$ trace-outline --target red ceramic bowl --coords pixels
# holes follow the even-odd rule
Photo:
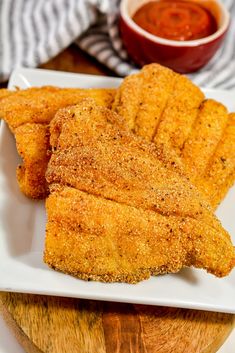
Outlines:
[[[135,12],[144,4],[151,0],[122,0],[120,7],[120,31],[125,46],[131,58],[140,66],[154,62],[159,63],[181,73],[186,73],[193,72],[203,67],[214,55],[221,45],[229,27],[230,17],[229,13],[219,0],[201,0],[201,4],[209,9],[216,19],[218,26],[218,30],[212,35],[198,40],[186,41],[177,41],[165,39],[151,34],[147,32],[137,25],[132,19]],[[192,2],[199,2],[200,0],[190,0]]]

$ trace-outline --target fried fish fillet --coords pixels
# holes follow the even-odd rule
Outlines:
[[[210,206],[202,199],[200,194],[184,175],[180,165],[172,162],[164,148],[159,148],[130,132],[120,117],[108,109],[96,106],[92,100],[86,100],[75,106],[59,111],[51,123],[51,144],[53,150],[46,175],[51,192],[46,202],[48,220],[46,230],[46,238],[44,261],[53,268],[86,280],[90,279],[108,282],[118,281],[132,283],[163,273],[177,272],[183,267],[192,265],[196,267],[203,268],[219,277],[227,275],[234,266],[235,253],[229,236],[213,214]]]
[[[22,158],[23,164],[18,167],[16,172],[19,185],[22,192],[27,196],[33,198],[44,198],[48,193],[48,187],[45,178],[45,174],[50,155],[49,130],[49,126],[47,125],[35,123],[27,123],[20,126],[15,129],[15,135],[17,151]]]
[[[218,204],[224,197],[229,188],[233,186],[235,177],[235,114],[229,114],[228,121],[227,125],[224,131],[223,135],[216,148],[213,155],[208,162],[204,173],[203,182],[202,186],[207,194],[208,199],[210,199],[212,205]]]
[[[203,177],[207,164],[221,139],[228,122],[228,113],[226,108],[221,104],[213,100],[204,100],[197,113],[197,117],[191,130],[184,144],[181,154],[184,163],[188,169],[189,173],[191,173],[192,180],[198,181],[200,184],[200,179]]]
[[[152,64],[144,67],[139,73],[126,78],[117,91],[112,109],[123,116],[132,131],[157,145],[162,144],[167,145],[175,156],[181,159],[191,180],[203,193],[214,209],[218,206],[235,180],[235,145],[233,136],[234,132],[234,118],[228,115],[227,109],[221,104],[213,100],[206,100],[201,90],[187,78],[157,64]],[[220,178],[216,177],[215,170],[210,172],[210,166],[218,166],[221,160],[226,160],[226,164],[222,162],[223,167],[220,171]],[[220,160],[218,163],[218,155],[220,155]]]
[[[7,89],[0,89],[0,103],[1,101],[1,100],[14,94],[16,93],[13,91],[11,91]]]
[[[108,107],[110,106],[113,100],[115,90],[111,89],[91,89],[69,88],[60,88],[52,86],[45,86],[43,87],[33,87],[28,89],[15,91],[14,94],[7,97],[1,101],[0,110],[0,117],[6,121],[13,132],[18,127],[26,123],[35,123],[48,124],[54,116],[57,111],[61,108],[78,103],[82,99],[89,97],[93,98],[96,102],[98,104]]]
[[[0,90],[0,117],[4,119],[8,124],[16,139],[17,149],[23,160],[23,164],[17,168],[17,177],[20,188],[23,193],[29,197],[38,199],[46,197],[48,190],[47,184],[45,178],[45,172],[50,155],[49,136],[49,123],[54,116],[58,109],[77,103],[86,97],[92,97],[97,103],[106,107],[110,107],[112,103],[114,94],[114,90],[110,89],[83,89],[61,88],[46,86],[38,88],[32,88],[16,91]]]

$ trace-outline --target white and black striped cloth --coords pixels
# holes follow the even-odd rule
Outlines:
[[[118,33],[118,10],[120,0],[0,0],[0,81],[7,80],[12,70],[17,67],[35,67],[55,56],[73,42],[119,75],[124,76],[137,70],[134,64],[129,60]],[[194,82],[205,87],[218,87],[226,89],[235,88],[235,0],[222,0],[230,11],[232,20],[229,32],[224,45],[207,66],[197,73],[189,75]]]

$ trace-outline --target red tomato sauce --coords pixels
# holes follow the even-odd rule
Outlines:
[[[186,41],[200,39],[209,36],[216,32],[217,28],[217,24],[215,19],[209,10],[198,4],[189,1],[179,0],[162,0],[158,1],[151,1],[145,4],[137,10],[133,17],[134,22],[141,27],[141,28],[154,35],[167,39],[179,41]]]

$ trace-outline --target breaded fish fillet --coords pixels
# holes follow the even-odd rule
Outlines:
[[[175,154],[175,158],[181,158],[186,171],[195,185],[201,190],[214,209],[218,206],[235,179],[235,146],[234,139],[230,137],[235,119],[229,118],[227,110],[223,105],[213,100],[205,100],[204,94],[187,78],[157,64],[152,64],[144,67],[138,74],[132,75],[125,79],[117,91],[112,109],[122,115],[126,121],[130,129],[147,140],[153,141],[157,145],[164,144]],[[215,176],[215,171],[209,172],[209,168],[218,164],[217,149],[221,150],[222,145],[226,145],[226,160],[226,167],[220,173],[221,180]],[[144,109],[144,118],[142,113]]]
[[[51,144],[53,150],[46,175],[51,193],[46,202],[48,218],[44,261],[51,267],[84,279],[102,280],[107,282],[118,281],[134,283],[160,273],[178,272],[182,267],[192,266],[203,268],[219,277],[227,275],[234,266],[235,253],[229,236],[212,213],[210,206],[201,199],[201,195],[183,174],[181,167],[167,158],[167,151],[145,141],[128,130],[122,119],[110,110],[96,106],[92,100],[86,100],[76,106],[59,111],[51,123]]]
[[[10,96],[11,95],[15,94],[15,91],[11,91],[7,89],[0,89],[0,101],[5,98]]]
[[[47,125],[35,123],[27,123],[20,126],[15,129],[15,135],[17,151],[23,160],[23,164],[17,167],[17,178],[21,191],[27,196],[33,198],[44,198],[48,193],[48,187],[45,178],[45,174],[50,156],[49,145],[49,126]]]
[[[205,170],[203,177],[202,186],[211,201],[211,205],[217,205],[224,198],[226,194],[228,189],[234,184],[235,174],[235,114],[233,113],[228,115],[228,121],[222,137],[208,163]]]
[[[0,108],[0,117],[6,121],[12,131],[21,125],[27,123],[35,123],[48,124],[54,116],[57,111],[61,108],[78,103],[82,99],[89,97],[95,99],[96,103],[108,107],[110,106],[113,100],[115,90],[111,89],[90,89],[68,88],[60,88],[52,86],[46,86],[42,87],[33,87],[28,89],[15,91],[14,95],[7,97],[1,101]]]
[[[175,73],[176,76],[174,88],[172,94],[168,96],[167,102],[164,111],[162,111],[161,118],[159,124],[155,130],[155,135],[153,139],[155,143],[167,143],[179,154],[188,136],[197,116],[198,110],[204,98],[204,95],[197,86],[196,86],[187,78],[181,75]],[[152,68],[147,67],[148,70],[152,71]],[[164,73],[165,68],[160,68]]]
[[[199,183],[205,172],[209,161],[222,138],[228,122],[228,113],[226,108],[221,104],[213,100],[205,100],[201,105],[198,111],[196,119],[188,137],[184,144],[181,154],[182,159],[190,174],[191,174],[192,180]]]
[[[31,88],[24,90],[19,90],[15,92],[6,90],[0,90],[0,118],[3,118],[8,124],[13,133],[15,134],[17,149],[23,160],[23,164],[17,168],[17,177],[20,188],[23,193],[29,197],[38,199],[46,197],[48,190],[47,184],[45,178],[45,172],[50,155],[49,136],[49,130],[48,125],[58,109],[77,103],[86,97],[92,97],[97,103],[106,107],[110,107],[114,97],[114,90],[110,89],[79,89],[61,88],[47,86],[38,88]]]

